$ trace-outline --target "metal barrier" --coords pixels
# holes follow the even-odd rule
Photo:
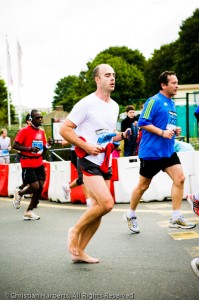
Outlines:
[[[63,148],[61,149],[49,149],[50,156],[49,159],[50,161],[54,161],[54,157],[58,158],[58,160],[63,161],[65,161],[65,159],[64,159],[59,155],[55,152],[66,152],[64,151],[68,152],[71,151],[71,148]]]
[[[64,148],[60,149],[51,149],[47,150],[49,151],[49,161],[54,161],[55,156],[59,161],[65,161],[65,159],[64,159],[59,155],[55,152],[70,152],[71,148]],[[19,153],[15,153],[13,154],[9,154],[10,159],[10,163],[19,163],[20,161],[20,157]],[[6,155],[0,155],[0,157],[4,157]]]

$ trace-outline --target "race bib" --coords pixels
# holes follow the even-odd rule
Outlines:
[[[168,122],[166,128],[167,129],[176,131],[174,130],[176,130],[177,114],[176,112],[170,111],[169,112]]]
[[[3,155],[9,155],[9,151],[7,150],[0,150],[0,154]]]
[[[32,147],[36,147],[40,149],[38,153],[37,151],[37,154],[41,154],[43,151],[43,141],[41,141],[33,140],[32,145]]]

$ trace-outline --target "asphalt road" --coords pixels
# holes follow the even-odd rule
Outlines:
[[[190,230],[168,229],[168,222],[171,212],[171,201],[140,203],[137,213],[141,233],[134,235],[129,233],[126,224],[123,220],[123,214],[129,206],[128,204],[116,204],[114,210],[103,218],[101,226],[88,247],[87,252],[92,256],[100,259],[100,264],[75,264],[71,262],[70,256],[66,250],[67,230],[78,219],[85,207],[84,205],[72,204],[60,204],[43,200],[35,212],[42,218],[37,221],[23,221],[23,213],[27,206],[29,199],[24,200],[19,210],[13,209],[11,198],[0,198],[0,299],[65,299],[74,300],[113,299],[170,300],[174,299],[191,300],[199,299],[199,281],[191,269],[190,262],[195,257],[199,257],[199,219],[190,209],[189,205],[184,199],[182,207],[184,216],[189,220],[198,223],[195,229]]]

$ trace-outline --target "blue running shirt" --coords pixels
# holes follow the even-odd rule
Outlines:
[[[170,129],[176,130],[176,123],[177,117],[174,100],[168,98],[160,93],[159,93],[154,96],[149,98],[144,105],[144,108],[142,112],[138,121],[138,126],[153,125],[163,130]],[[162,137],[156,134],[151,133],[143,129],[142,130],[142,137],[140,145],[138,154],[140,158],[147,160],[155,160],[160,159],[164,157],[170,157],[174,152],[174,144],[175,134],[171,140]]]

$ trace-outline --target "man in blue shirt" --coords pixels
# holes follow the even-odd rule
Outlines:
[[[197,120],[198,123],[199,121],[199,105],[194,113],[195,116]]]
[[[125,213],[124,217],[128,224],[128,228],[131,233],[139,233],[140,231],[137,223],[135,211],[138,204],[144,192],[148,189],[153,177],[161,170],[167,173],[173,182],[171,190],[172,204],[173,211],[169,226],[173,228],[183,228],[190,229],[196,226],[195,224],[186,222],[180,211],[183,194],[185,176],[184,175],[180,161],[174,149],[174,143],[175,135],[178,136],[181,132],[181,128],[176,126],[177,115],[174,102],[171,98],[177,94],[178,84],[178,80],[175,73],[172,71],[164,71],[159,77],[159,93],[148,99],[145,104],[137,125],[142,129],[142,137],[138,153],[140,160],[140,178],[138,184],[132,193],[129,212]]]

